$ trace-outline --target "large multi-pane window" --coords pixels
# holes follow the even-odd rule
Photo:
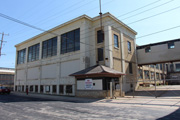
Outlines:
[[[26,55],[26,47],[25,49],[18,51],[17,64],[21,64],[25,63]]]
[[[114,47],[119,48],[119,45],[118,36],[114,34]]]
[[[34,61],[39,59],[39,45],[41,44],[38,44],[34,45],[28,48],[28,62]]]
[[[61,35],[61,54],[62,54],[74,51],[80,50],[80,30],[78,27],[78,29],[71,31]]]
[[[97,49],[98,55],[98,61],[103,61],[104,60],[104,56],[103,53],[104,55],[103,48],[99,48]]]
[[[131,52],[131,42],[128,41],[127,43],[128,45],[128,52]]]
[[[102,30],[98,30],[100,31],[97,31],[97,43],[102,43],[104,40],[104,32]]]
[[[48,40],[44,41],[43,40],[42,49],[42,58],[45,58],[57,55],[57,37],[55,37]]]

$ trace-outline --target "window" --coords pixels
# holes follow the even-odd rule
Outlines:
[[[51,86],[53,87],[53,93],[56,93],[56,85]]]
[[[104,55],[103,57],[104,52],[103,54],[103,48],[98,48],[98,61],[103,61],[104,59]]]
[[[151,71],[151,78],[153,81],[154,77],[154,72]]]
[[[179,72],[180,70],[180,64],[176,64],[176,72]]]
[[[129,63],[129,73],[132,74],[133,72],[132,67],[132,63]]]
[[[66,88],[66,93],[72,93],[72,85],[67,85]]]
[[[44,90],[44,86],[42,85],[40,85],[40,91],[42,94]]]
[[[143,74],[142,69],[138,69],[138,74],[139,72],[138,77],[139,79],[143,79]]]
[[[160,80],[158,79],[161,79],[159,77],[159,73],[156,73],[156,79]]]
[[[25,63],[26,55],[26,47],[25,49],[18,51],[17,64],[21,64]]]
[[[172,49],[175,48],[174,42],[169,42],[168,45],[168,49]]]
[[[59,85],[59,93],[63,94],[64,92],[64,86],[63,85]]]
[[[30,92],[33,92],[33,86],[30,86]]]
[[[55,37],[48,40],[44,41],[43,40],[42,49],[42,58],[45,58],[57,55],[57,37]]]
[[[154,68],[154,65],[150,65],[151,68]]]
[[[118,36],[114,34],[114,47],[119,48]]]
[[[128,52],[131,52],[131,42],[128,41],[127,43],[128,45]]]
[[[104,40],[104,32],[102,30],[98,30],[100,31],[97,31],[97,43],[102,43]]]
[[[28,48],[28,62],[38,60],[39,58],[39,45],[41,44],[38,44],[34,45]]]
[[[80,50],[80,30],[78,27],[78,29],[71,31],[61,35],[61,54],[62,54],[74,51]]]
[[[35,92],[38,92],[38,85],[35,85]]]
[[[145,78],[146,79],[150,79],[149,75],[149,71],[148,70],[144,70]]]
[[[161,63],[160,66],[160,70],[164,69],[162,68],[163,66]]]
[[[159,64],[156,64],[156,69],[159,69]]]
[[[147,53],[151,51],[151,47],[149,46],[145,48],[145,53]]]

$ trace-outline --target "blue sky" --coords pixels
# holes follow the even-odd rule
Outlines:
[[[109,12],[133,29],[138,32],[136,43],[139,45],[141,45],[158,42],[180,38],[180,27],[156,34],[140,38],[138,38],[142,36],[160,31],[178,26],[180,26],[180,0],[102,0],[102,13]],[[0,13],[4,14],[30,24],[46,30],[50,29],[56,26],[68,21],[81,15],[85,14],[91,17],[96,17],[99,13],[99,0],[45,0],[2,0],[0,6]],[[15,68],[15,49],[14,45],[26,40],[42,32],[41,31],[19,24],[1,17],[0,18],[0,33],[4,32],[10,36],[4,36],[4,41],[8,41],[3,43],[2,54],[7,54],[1,56],[0,61],[0,67],[4,67]]]

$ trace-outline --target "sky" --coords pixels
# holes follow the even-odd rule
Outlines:
[[[99,16],[99,0],[1,0],[0,9],[0,33],[4,32],[6,34],[10,34],[4,36],[4,40],[1,53],[6,55],[1,55],[0,60],[0,67],[15,68],[15,60],[16,52],[15,45],[24,41],[43,32],[21,24],[20,24],[2,17],[2,13],[3,14],[21,21],[45,30],[48,30],[52,28],[84,14],[85,14],[91,17]],[[136,37],[136,45],[142,45],[164,41],[176,39],[180,38],[180,0],[102,0],[102,13],[109,12],[138,33]],[[0,41],[1,39],[1,33],[0,35]]]

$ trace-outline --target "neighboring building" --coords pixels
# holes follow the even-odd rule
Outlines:
[[[154,65],[150,65],[138,66],[138,84],[141,86],[146,86],[155,85],[155,83],[158,84],[164,84],[166,75],[167,73],[165,68],[165,64],[158,64]]]
[[[115,90],[114,95],[119,96],[120,93],[125,92],[132,90],[137,81],[137,66],[135,50],[136,48],[135,38],[136,32],[126,25],[109,13],[102,14],[102,19],[103,27],[102,25],[103,32],[101,31],[100,20],[100,16],[91,18],[86,15],[83,15],[70,21],[56,27],[48,31],[38,35],[15,46],[16,48],[16,66],[15,89],[16,91],[19,85],[21,91],[25,91],[27,87],[31,92],[49,94],[94,97],[110,97],[110,87],[111,81],[113,84],[112,86]]]
[[[138,65],[142,65],[155,64],[172,62],[176,62],[180,61],[180,39],[176,39],[172,40],[166,41],[155,43],[139,46],[137,48],[137,57]]]
[[[15,69],[11,68],[4,68],[0,67],[0,86],[5,86],[11,89],[12,90],[13,90],[14,84],[14,79]]]
[[[174,85],[175,83],[175,85],[179,84],[180,86],[180,62],[175,62],[171,63],[168,63],[166,64],[167,72],[166,82],[169,84]]]

